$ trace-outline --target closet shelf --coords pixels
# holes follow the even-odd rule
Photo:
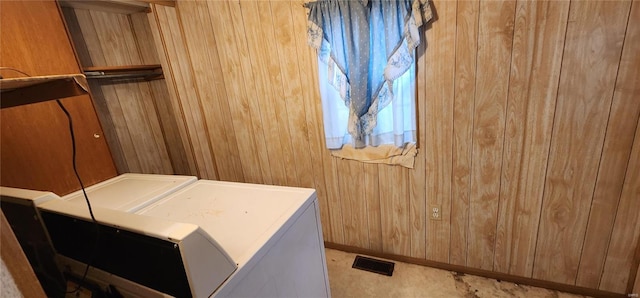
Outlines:
[[[77,9],[100,11],[122,14],[128,14],[150,12],[150,4],[154,4],[166,6],[175,7],[175,0],[94,0],[90,1],[84,0],[60,0],[59,2],[62,7],[69,7]]]
[[[148,80],[163,79],[163,73],[161,65],[156,64],[154,65],[137,65],[115,66],[86,67],[82,70],[88,79],[98,79],[121,80],[141,79]]]
[[[68,75],[56,75],[27,77],[0,79],[0,108],[6,108],[68,97],[82,95],[88,93],[87,81],[85,76],[81,74],[70,74]]]

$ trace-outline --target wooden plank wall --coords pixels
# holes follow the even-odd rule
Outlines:
[[[302,0],[286,1],[178,1],[176,8],[154,6],[149,18],[166,70],[171,70],[171,83],[187,123],[203,125],[205,135],[189,135],[196,156],[209,154],[219,179],[317,188],[325,241],[390,253],[619,293],[632,291],[638,264],[640,175],[640,1],[527,1],[521,0],[433,1],[438,17],[425,34],[429,46],[420,45],[418,63],[419,152],[415,170],[334,159],[324,147],[315,54],[306,44],[306,16]],[[441,222],[428,219],[432,204],[441,207]],[[213,166],[203,158],[194,158],[199,168]],[[202,178],[216,178],[207,172]]]
[[[164,80],[144,81],[118,81],[102,80],[90,80],[90,86],[96,107],[119,173],[188,174],[196,174],[196,165],[190,153],[188,137],[184,131],[181,112],[173,108],[167,86]],[[151,29],[145,13],[124,14],[92,10],[68,8],[63,8],[66,21],[83,67],[94,66],[117,66],[155,64],[160,64]]]

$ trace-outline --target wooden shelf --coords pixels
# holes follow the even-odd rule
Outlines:
[[[138,65],[116,66],[110,66],[88,67],[82,68],[88,80],[89,79],[98,79],[121,80],[141,79],[148,80],[160,79],[164,78],[161,65],[156,64],[154,65]]]
[[[69,75],[59,75],[0,79],[0,108],[7,108],[22,105],[87,94],[88,92],[86,77],[81,74],[73,74]]]
[[[175,0],[137,0],[139,1],[131,0],[94,0],[90,1],[84,0],[60,0],[60,5],[64,7],[69,7],[79,9],[102,11],[114,13],[127,14],[146,12],[150,12],[150,4],[154,4],[175,7]]]
[[[128,14],[135,13],[146,12],[150,9],[149,4],[141,1],[113,0],[109,1],[101,0],[94,1],[74,0],[61,0],[60,5],[64,7],[71,7],[76,9],[93,10],[100,11],[123,14]]]

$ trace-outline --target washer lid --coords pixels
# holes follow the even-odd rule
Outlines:
[[[169,196],[135,213],[172,220],[178,222],[190,223],[198,225],[221,245],[236,263],[242,266],[274,237],[278,232],[283,233],[315,198],[315,191],[311,189],[238,183],[215,181],[200,180]]]
[[[85,189],[90,202],[94,206],[133,213],[134,212],[196,181],[197,177],[189,176],[161,175],[144,174],[123,174],[89,187]],[[62,199],[79,204],[86,204],[82,190],[64,196]]]

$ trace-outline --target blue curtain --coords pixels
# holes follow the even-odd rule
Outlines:
[[[341,112],[342,116],[332,120],[325,117],[325,131],[328,125],[335,126],[345,125],[349,135],[341,143],[352,142],[357,149],[372,144],[371,140],[376,136],[375,129],[378,125],[378,116],[401,92],[406,98],[414,94],[414,74],[406,75],[408,71],[414,72],[414,50],[420,42],[419,26],[431,19],[431,9],[427,0],[323,0],[305,4],[310,9],[308,31],[310,45],[318,50],[320,73],[320,86],[323,98],[324,114],[329,115],[337,113],[325,109],[335,105],[330,97],[338,97],[346,109]],[[335,149],[336,145],[329,145],[330,136],[334,141],[341,136],[327,135],[328,146]],[[346,123],[326,123],[327,122],[343,121],[345,110],[348,114]],[[393,86],[396,80],[406,82],[399,86]],[[334,90],[322,90],[326,86],[331,86]],[[391,119],[384,121],[397,122],[408,122]],[[413,131],[415,131],[415,114],[413,120]],[[406,134],[406,129],[401,129],[399,133]],[[398,111],[404,115],[407,111]],[[407,140],[403,137],[401,143]],[[407,90],[408,85],[412,90]]]

